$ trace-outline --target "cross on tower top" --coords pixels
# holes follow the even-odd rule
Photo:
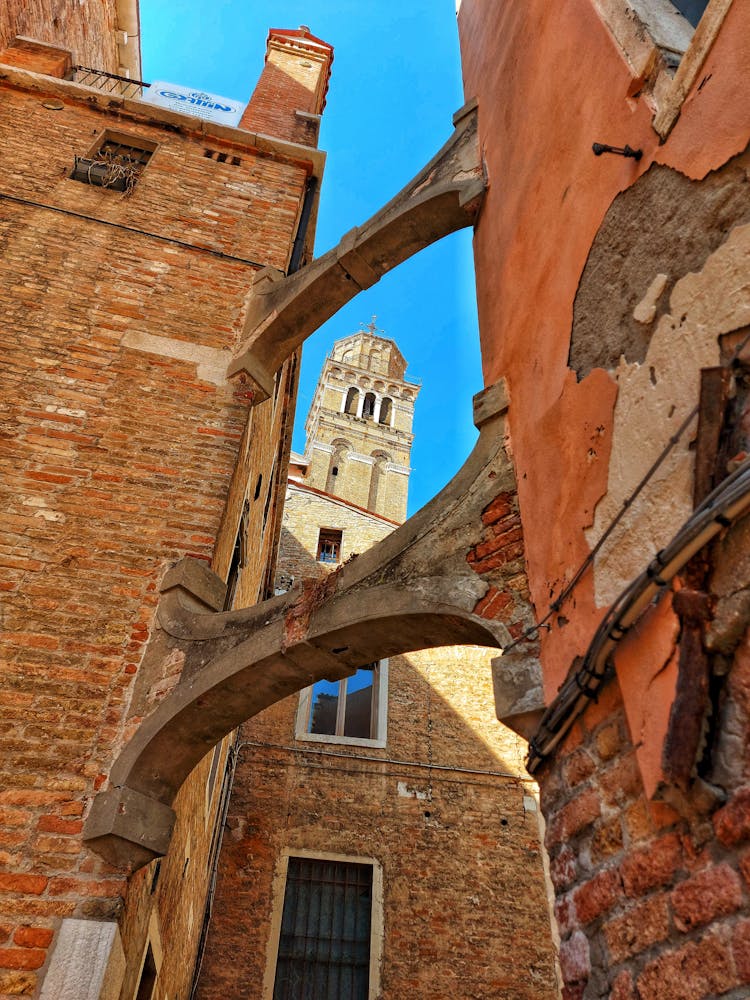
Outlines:
[[[376,322],[377,317],[374,313],[369,324],[360,324],[361,328],[366,328],[368,332],[372,335],[376,335],[379,333],[383,333],[384,331],[377,329]]]

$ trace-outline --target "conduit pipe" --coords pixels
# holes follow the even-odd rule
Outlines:
[[[592,699],[596,698],[604,682],[613,670],[612,655],[618,643],[660,591],[664,589],[693,556],[721,531],[750,508],[750,458],[724,480],[698,507],[669,544],[656,555],[644,572],[629,584],[614,603],[599,626],[579,668],[568,677],[542,718],[538,730],[530,742],[526,768],[533,775],[564,737]]]

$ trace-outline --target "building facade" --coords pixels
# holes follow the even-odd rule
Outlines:
[[[524,743],[493,716],[490,652],[476,647],[450,647],[382,659],[341,680],[321,680],[243,723],[235,748],[238,760],[218,870],[217,887],[197,997],[203,1000],[239,996],[260,1000],[313,996],[317,998],[469,997],[551,998],[558,995],[535,788],[523,769]],[[406,363],[393,341],[377,335],[371,327],[336,342],[323,368],[308,416],[306,455],[292,455],[280,544],[277,592],[316,578],[323,584],[339,566],[390,534],[398,523],[356,501],[369,497],[375,505],[405,517],[413,402],[419,387],[405,378]],[[390,459],[381,474],[366,457],[381,454]]]
[[[199,947],[227,748],[221,745],[200,764],[175,801],[175,828],[170,851],[137,873],[105,861],[82,841],[83,820],[119,749],[145,713],[181,680],[178,661],[148,667],[142,656],[154,623],[158,584],[173,561],[190,554],[229,582],[234,602],[249,604],[272,592],[296,382],[295,356],[279,370],[271,398],[251,409],[252,391],[225,374],[243,322],[250,276],[268,263],[286,270],[304,262],[312,247],[312,226],[304,227],[324,159],[315,144],[333,50],[304,29],[270,32],[266,67],[238,128],[148,105],[126,76],[139,77],[138,46],[134,4],[5,4],[2,15],[0,140],[6,169],[0,197],[3,319],[2,576],[2,782],[0,786],[0,996],[72,998],[188,997]],[[80,66],[98,70],[82,83]]]
[[[500,687],[523,660],[534,661],[537,636],[546,715],[526,727],[547,821],[566,998],[625,1000],[695,1000],[746,997],[750,988],[748,625],[748,521],[728,499],[728,478],[747,452],[748,203],[745,195],[750,134],[748,39],[750,10],[744,2],[660,3],[655,0],[582,0],[561,6],[461,0],[459,20],[466,97],[476,97],[489,185],[474,241],[485,384],[505,378],[509,397],[508,422],[530,589],[539,629],[497,662]],[[513,699],[502,696],[501,716],[514,712]],[[700,506],[715,486],[721,490],[705,510]]]

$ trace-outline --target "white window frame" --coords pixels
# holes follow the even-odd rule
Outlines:
[[[376,689],[374,698],[375,704],[375,730],[378,735],[374,738],[365,738],[331,734],[309,733],[308,729],[312,707],[313,686],[303,689],[300,694],[295,726],[295,739],[305,741],[319,743],[385,748],[387,739],[388,693],[388,658],[378,661],[377,675],[375,679]],[[346,690],[346,679],[339,681],[339,697],[338,706],[339,716],[343,718]]]
[[[278,862],[272,889],[272,901],[271,924],[268,942],[266,967],[263,984],[263,1000],[273,1000],[273,996],[289,861],[290,857],[349,863],[366,864],[372,866],[372,886],[370,952],[368,1000],[376,1000],[380,995],[380,984],[384,931],[383,908],[383,872],[381,862],[375,858],[302,849],[289,848],[283,850]]]

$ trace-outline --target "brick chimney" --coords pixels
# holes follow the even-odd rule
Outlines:
[[[265,65],[258,83],[241,119],[239,128],[311,146],[317,146],[320,117],[324,107],[333,56],[333,47],[312,35],[308,27],[302,26],[297,30],[271,29],[268,38]]]

